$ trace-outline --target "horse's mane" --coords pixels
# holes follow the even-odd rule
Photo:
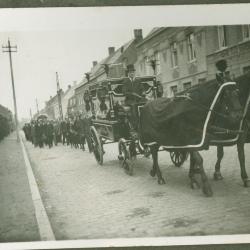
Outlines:
[[[177,96],[181,95],[190,94],[197,91],[202,91],[207,90],[211,88],[211,86],[215,86],[217,85],[218,87],[218,81],[217,83],[216,79],[212,79],[214,80],[206,81],[205,83],[199,84],[194,85],[187,89],[179,92],[178,91]]]
[[[246,102],[250,92],[250,72],[245,73],[247,74],[242,75],[235,79],[236,82],[239,89],[239,91],[240,101],[243,106],[245,106]]]

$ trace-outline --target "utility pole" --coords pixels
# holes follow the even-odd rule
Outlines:
[[[5,53],[9,53],[10,68],[11,74],[12,87],[13,97],[14,106],[15,114],[16,133],[17,138],[17,142],[19,142],[20,141],[18,131],[18,116],[17,112],[16,97],[15,91],[14,78],[12,62],[12,58],[11,53],[16,52],[17,52],[17,46],[11,46],[10,41],[8,38],[8,45],[6,46],[2,46],[2,51]]]
[[[39,114],[38,101],[36,97],[36,103],[37,113],[39,116]]]
[[[32,111],[30,107],[30,118],[32,121]]]
[[[63,120],[62,104],[61,101],[61,91],[59,81],[58,72],[56,72],[56,76],[57,88],[58,104],[59,108],[59,112],[61,120]]]

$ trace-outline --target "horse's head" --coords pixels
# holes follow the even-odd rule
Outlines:
[[[226,86],[223,93],[220,105],[220,113],[226,118],[227,122],[228,122],[233,125],[234,124],[238,124],[239,120],[241,120],[243,116],[243,110],[242,106],[240,102],[239,95],[239,91],[236,85],[228,85],[230,86]]]

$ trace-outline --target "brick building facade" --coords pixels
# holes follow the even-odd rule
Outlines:
[[[229,26],[205,26],[183,27],[166,27],[154,28],[137,46],[137,51],[138,59],[136,63],[137,75],[151,75],[155,73],[158,80],[163,84],[165,96],[173,96],[176,92],[181,91],[193,85],[205,82],[215,78],[216,70],[215,63],[219,60],[223,59],[227,60],[228,66],[228,71],[232,78],[236,77],[250,70],[250,25],[233,25]],[[150,64],[151,60],[156,60],[156,69],[154,73]]]
[[[207,47],[206,45],[207,53],[207,63],[208,79],[213,79],[216,73],[215,62],[221,59],[225,59],[228,64],[228,70],[232,78],[237,77],[241,75],[250,69],[250,25],[233,25],[231,26],[216,26],[206,27],[206,31]]]
[[[136,63],[137,75],[151,75],[155,73],[157,78],[163,85],[164,89],[164,96],[173,96],[175,92],[180,91],[193,85],[205,81],[207,72],[206,61],[206,46],[205,31],[204,27],[170,27],[172,28],[163,27],[161,28],[154,28],[149,34],[137,47],[138,59]],[[156,69],[154,73],[150,64],[150,60],[156,60]]]

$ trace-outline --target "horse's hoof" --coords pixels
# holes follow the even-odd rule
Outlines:
[[[220,172],[214,172],[214,180],[222,180],[223,178],[223,177]]]
[[[165,184],[166,183],[164,179],[162,178],[160,179],[158,179],[158,184],[161,185]]]
[[[151,169],[150,174],[153,178],[154,177],[156,173],[153,169],[152,171]]]
[[[127,161],[123,163],[125,163],[124,168],[127,175],[132,176],[133,174],[133,169],[134,165],[133,161],[127,160],[125,160]]]
[[[200,189],[200,184],[196,181],[192,181],[191,184],[191,188],[194,189]]]
[[[250,187],[250,179],[246,179],[242,181],[244,182],[244,187]]]
[[[203,185],[202,190],[206,197],[212,197],[213,196],[213,192],[211,188],[211,187],[207,181],[203,183]]]
[[[123,155],[118,155],[118,160],[123,161],[121,160],[125,160],[124,159]]]

